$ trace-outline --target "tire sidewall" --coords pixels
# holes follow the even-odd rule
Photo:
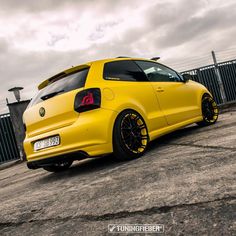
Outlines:
[[[147,145],[146,146],[143,151],[139,153],[135,153],[129,150],[124,143],[122,138],[121,131],[121,124],[123,119],[127,114],[132,113],[136,115],[141,119],[145,126],[147,134],[148,135],[148,130],[145,121],[141,115],[137,112],[133,110],[125,110],[119,114],[115,122],[113,132],[113,154],[114,154],[116,159],[123,160],[129,160],[136,159],[142,156],[145,152],[147,148]],[[148,137],[147,143],[148,144],[149,139],[149,135]]]
[[[203,95],[201,102],[201,111],[203,119],[201,122],[198,122],[198,125],[202,126],[206,126],[211,125],[216,123],[218,119],[218,114],[217,117],[214,121],[215,122],[209,122],[209,121],[205,119],[203,112],[203,104],[204,100],[210,98],[215,102],[214,98],[208,94],[204,94],[206,95]],[[217,108],[218,110],[218,107]]]

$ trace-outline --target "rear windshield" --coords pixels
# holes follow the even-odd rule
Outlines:
[[[34,96],[29,105],[29,107],[30,107],[43,101],[51,98],[64,93],[80,88],[84,87],[89,68],[87,68],[80,71],[66,76],[50,84],[41,90]]]

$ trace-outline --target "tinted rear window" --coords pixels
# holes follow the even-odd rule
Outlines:
[[[123,61],[119,61],[109,62],[104,65],[104,70],[103,75],[104,79],[108,80],[125,81],[147,81],[147,79],[145,75],[141,69],[132,61],[130,60],[121,60]]]
[[[49,94],[60,92],[52,97],[71,91],[80,88],[84,87],[87,76],[89,69],[85,69],[69,75],[68,75],[50,84],[41,90],[36,95],[31,101],[29,105],[29,107],[36,104],[41,102],[47,99],[41,99],[44,97]]]

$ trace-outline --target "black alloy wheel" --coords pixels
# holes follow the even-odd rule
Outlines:
[[[125,160],[134,159],[140,157],[146,150],[149,139],[147,127],[145,123],[143,118],[136,112],[132,110],[126,110],[119,115],[116,121],[113,134],[113,149],[115,157],[120,160]]]
[[[216,123],[217,119],[218,119],[219,111],[216,103],[214,99],[209,95],[204,95],[202,99],[202,113],[203,121],[199,122],[198,125],[203,126],[207,126]]]

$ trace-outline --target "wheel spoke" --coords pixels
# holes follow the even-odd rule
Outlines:
[[[217,106],[215,102],[212,98],[206,97],[204,101],[203,99],[202,107],[202,111],[204,119],[208,122],[214,122],[217,118],[219,113],[218,110]]]
[[[128,120],[124,119],[126,120],[123,120],[123,124],[127,127],[130,127],[130,122],[129,124]]]
[[[141,117],[133,113],[128,113],[123,119],[121,123],[121,133],[123,140],[123,141],[127,148],[131,150],[132,152],[139,153],[143,150],[145,149],[146,145],[145,139],[146,141],[148,140],[147,129],[145,124],[141,118]],[[144,135],[143,133],[145,128],[146,131]]]

